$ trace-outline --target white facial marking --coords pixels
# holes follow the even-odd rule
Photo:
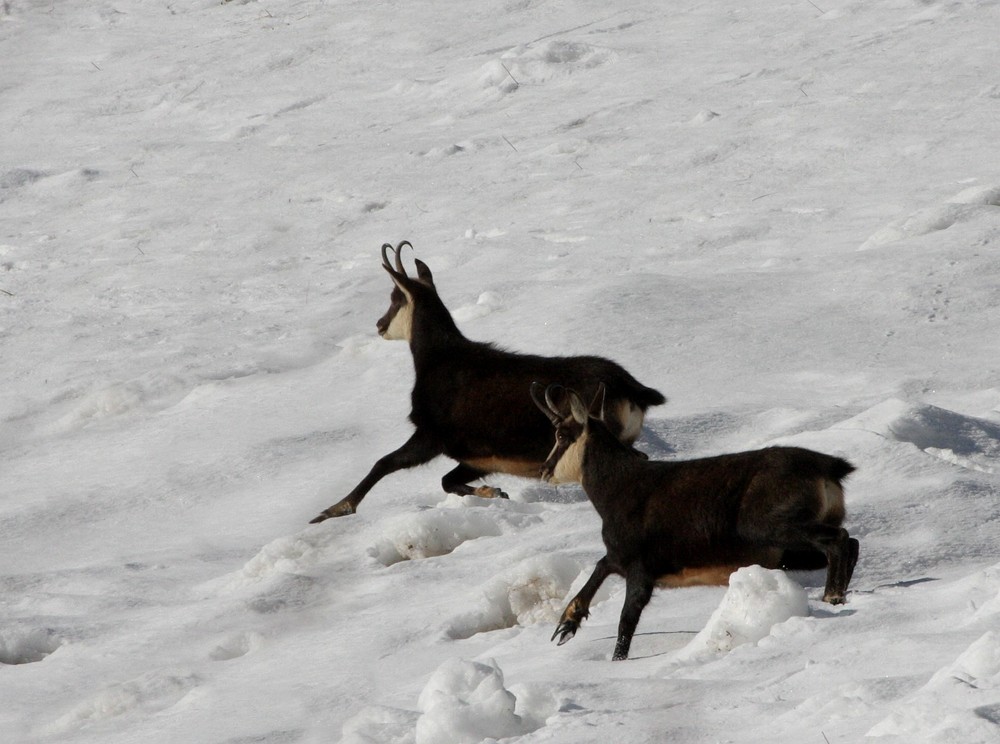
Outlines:
[[[392,319],[388,327],[381,337],[387,340],[397,340],[410,341],[412,334],[413,312],[413,307],[412,302],[408,301],[406,305],[402,306]]]
[[[568,448],[556,464],[550,482],[554,484],[571,483],[582,483],[582,465],[587,435],[584,431]]]
[[[405,304],[401,306],[390,322],[388,327],[382,337],[387,340],[397,340],[410,341],[412,336],[413,314],[413,298],[410,292],[403,286],[393,278],[393,281],[396,286],[403,294],[406,300]]]

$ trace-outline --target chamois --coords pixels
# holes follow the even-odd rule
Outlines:
[[[776,447],[685,461],[648,461],[620,443],[607,428],[605,392],[600,386],[588,409],[579,394],[557,385],[531,387],[531,397],[555,424],[555,445],[543,466],[542,479],[580,482],[603,522],[602,536],[606,551],[582,589],[568,604],[551,639],[562,645],[575,635],[598,588],[611,573],[626,578],[626,592],[613,659],[626,659],[639,618],[656,584],[672,587],[727,583],[729,575],[739,567],[755,564],[778,569],[786,552],[826,559],[827,571],[824,601],[842,604],[858,557],[859,543],[841,526],[845,516],[842,480],[855,468],[843,459],[800,448]]]
[[[412,245],[405,240],[394,249],[389,243],[382,246],[382,265],[394,284],[388,311],[377,322],[377,330],[383,338],[409,341],[415,372],[409,419],[416,428],[409,440],[398,449],[380,458],[361,482],[347,496],[310,521],[315,522],[354,513],[369,490],[383,477],[399,470],[423,464],[442,454],[459,462],[441,481],[444,491],[455,494],[506,497],[499,489],[485,486],[473,487],[468,483],[495,472],[537,478],[551,446],[551,426],[533,405],[529,390],[532,380],[550,383],[563,380],[592,396],[603,382],[607,391],[607,425],[619,440],[629,445],[639,436],[646,408],[666,402],[662,393],[641,384],[617,363],[597,356],[548,357],[511,353],[490,344],[468,340],[459,330],[438,294],[430,269],[417,258],[415,278],[407,274],[400,259],[403,247]],[[394,267],[389,264],[389,250],[394,252]]]

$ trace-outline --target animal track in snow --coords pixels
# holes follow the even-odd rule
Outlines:
[[[242,657],[259,649],[263,644],[263,636],[255,632],[246,632],[232,636],[215,647],[209,654],[210,659],[217,661],[228,661]]]
[[[4,191],[17,189],[32,184],[48,175],[43,172],[31,169],[16,168],[11,170],[0,173],[0,202],[4,201]]]
[[[170,708],[201,682],[194,674],[180,675],[162,675],[150,673],[124,683],[109,686],[90,696],[47,726],[43,727],[44,733],[55,734],[68,732],[101,720],[115,718],[136,712],[143,715],[148,715]]]
[[[436,98],[455,103],[458,117],[471,114],[514,93],[522,86],[541,85],[554,78],[570,76],[612,63],[617,59],[617,55],[609,49],[582,42],[566,40],[547,40],[510,49],[473,70],[457,73],[436,81],[419,80],[398,82],[387,94],[393,97],[408,96]]]
[[[62,644],[61,640],[51,631],[46,629],[30,628],[7,627],[0,630],[0,665],[17,665],[33,663],[41,661],[59,648]]]
[[[203,583],[198,589],[207,596],[221,593],[240,592],[248,588],[255,589],[274,581],[276,588],[294,589],[289,583],[298,578],[306,581],[310,578],[304,574],[313,566],[327,559],[331,549],[335,547],[340,533],[336,530],[310,527],[297,534],[277,538],[260,549],[240,570]]]
[[[496,521],[485,510],[456,508],[435,508],[417,514],[397,517],[386,526],[382,537],[367,552],[384,566],[390,566],[401,561],[439,556],[449,554],[464,542],[487,536],[498,536],[502,533]]]
[[[864,250],[878,247],[908,238],[946,229],[970,216],[993,210],[1000,206],[1000,185],[972,187],[964,190],[941,204],[919,210],[906,217],[892,222],[874,233],[859,248]]]

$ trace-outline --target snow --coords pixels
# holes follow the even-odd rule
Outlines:
[[[587,0],[489,0],[456,8],[429,2],[7,1],[0,4],[0,583],[0,740],[13,742],[400,743],[499,740],[525,742],[995,742],[1000,722],[1000,389],[995,338],[1000,321],[1000,177],[996,43],[1000,6],[990,0],[840,0],[768,4],[639,1],[619,8]],[[683,458],[783,443],[847,457],[858,469],[847,481],[848,528],[862,546],[847,605],[822,603],[823,574],[740,570],[729,587],[658,590],[644,612],[628,662],[611,662],[624,582],[606,581],[577,637],[561,648],[549,641],[559,614],[601,557],[600,521],[580,489],[496,476],[509,501],[443,495],[444,459],[378,483],[354,515],[310,526],[308,520],[349,492],[378,457],[405,442],[412,368],[407,347],[375,336],[392,287],[380,265],[379,246],[407,239],[433,270],[439,290],[466,335],[530,353],[604,353],[670,398],[650,413],[639,445],[655,459]]]
[[[743,644],[755,644],[770,635],[773,627],[792,618],[809,616],[808,596],[803,588],[780,571],[768,570],[758,566],[747,566],[739,569],[731,575],[727,591],[706,624],[676,658],[686,660],[704,656],[706,652],[728,652]]]

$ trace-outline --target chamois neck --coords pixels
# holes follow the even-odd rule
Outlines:
[[[427,302],[418,304],[414,313],[410,342],[415,364],[419,367],[430,356],[445,350],[468,342],[455,323],[448,309],[439,300],[435,302]]]
[[[641,456],[616,438],[602,422],[591,420],[588,425],[586,446],[584,452],[582,467],[582,484],[589,498],[601,516],[605,519],[607,506],[621,501],[628,496],[628,470],[636,463],[645,461]]]

